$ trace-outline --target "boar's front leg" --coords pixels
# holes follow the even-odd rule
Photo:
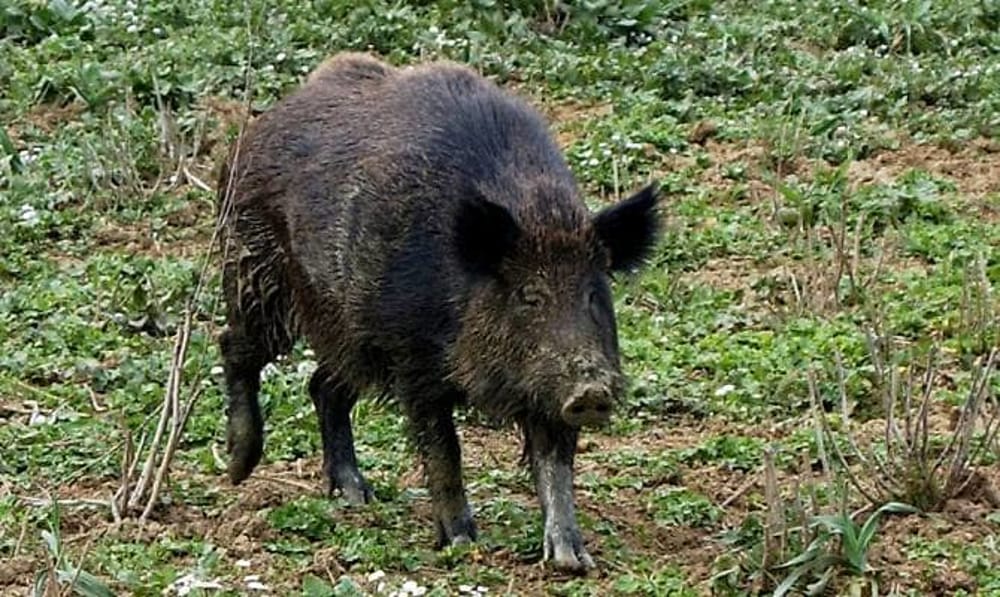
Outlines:
[[[524,429],[527,455],[529,459],[544,519],[544,534],[543,559],[559,570],[582,573],[596,566],[585,548],[582,536],[576,521],[573,491],[573,468],[578,434],[577,430],[558,422],[533,420],[524,422]]]
[[[459,396],[453,391],[432,387],[414,388],[403,391],[403,405],[409,420],[414,441],[422,457],[437,530],[437,547],[441,548],[450,544],[468,543],[476,540],[477,532],[467,500],[462,476],[461,451],[452,415],[454,406]]]
[[[358,397],[357,390],[338,378],[328,367],[320,366],[315,372],[309,384],[309,392],[314,403],[319,422],[323,446],[323,466],[327,481],[327,489],[330,494],[339,489],[346,500],[354,504],[362,504],[372,500],[372,490],[358,469],[350,413]]]

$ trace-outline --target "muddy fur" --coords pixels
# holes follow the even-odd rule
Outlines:
[[[468,402],[492,417],[515,422],[525,430],[526,446],[539,478],[563,486],[578,432],[564,407],[572,395],[620,397],[623,385],[610,287],[611,273],[639,266],[657,238],[657,192],[653,185],[595,215],[586,209],[573,176],[538,112],[463,66],[443,61],[402,70],[363,54],[344,53],[327,60],[308,77],[305,85],[255,120],[220,172],[219,198],[232,197],[225,229],[224,289],[229,322],[220,339],[228,392],[230,478],[238,483],[252,472],[263,450],[263,422],[257,402],[260,369],[303,337],[321,361],[310,386],[323,434],[324,466],[331,490],[339,489],[355,501],[366,501],[372,494],[356,466],[349,413],[359,394],[372,387],[395,399],[409,418],[411,434],[424,459],[441,543],[476,539],[461,480],[460,451],[452,420],[453,406]],[[560,519],[545,534],[557,564],[578,569],[588,560],[574,522]],[[552,507],[570,517],[572,506],[560,505],[565,488],[553,492]]]

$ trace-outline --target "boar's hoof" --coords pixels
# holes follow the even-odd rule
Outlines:
[[[366,484],[361,486],[340,487],[341,496],[349,503],[353,505],[363,505],[369,503],[373,500],[373,492]]]
[[[475,523],[467,509],[463,515],[449,521],[439,520],[437,525],[438,529],[438,533],[437,548],[441,549],[449,545],[453,546],[469,544],[477,540],[477,531]]]
[[[249,477],[255,467],[259,462],[262,452],[261,447],[245,449],[242,446],[229,451],[230,458],[227,471],[230,480],[233,485],[237,485]]]
[[[546,532],[544,552],[544,561],[557,571],[578,574],[585,574],[596,566],[583,544],[582,538],[578,532],[570,533],[566,535]]]
[[[350,504],[359,506],[369,503],[373,500],[373,491],[370,486],[356,469],[352,471],[345,471],[338,475],[328,483],[328,494],[332,496],[338,493]]]
[[[263,451],[263,437],[251,428],[231,424],[227,436],[227,448],[229,459],[227,473],[232,484],[237,485],[248,478],[261,459]]]

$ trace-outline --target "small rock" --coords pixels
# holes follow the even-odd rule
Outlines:
[[[688,141],[694,144],[703,145],[710,138],[717,134],[718,130],[718,126],[713,121],[704,120],[697,124],[688,135]]]

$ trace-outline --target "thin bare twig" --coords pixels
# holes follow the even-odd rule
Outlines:
[[[192,323],[191,311],[189,307],[185,312],[185,319],[179,330],[172,360],[164,406],[164,412],[169,412],[173,424],[170,430],[170,434],[159,466],[155,475],[147,504],[140,517],[140,523],[145,522],[155,505],[180,434],[181,420],[181,414],[179,398],[183,365],[186,358]]]
[[[75,586],[83,569],[83,565],[95,540],[95,536],[99,537],[104,535],[107,531],[107,527],[105,527],[97,534],[88,533],[87,539],[79,559],[79,563],[75,568],[74,574],[69,584],[59,592],[61,597],[64,591],[66,595],[72,594]]]
[[[762,569],[769,569],[775,556],[780,557],[784,550],[785,524],[782,502],[778,490],[777,475],[774,461],[775,451],[773,446],[767,445],[764,450],[763,457],[764,463],[765,501],[767,505],[766,522],[766,528],[761,565]],[[776,537],[782,545],[776,546],[774,542]]]
[[[725,508],[729,506],[738,499],[747,493],[758,481],[758,474],[752,472],[748,477],[733,493],[720,504],[720,507]]]
[[[29,506],[47,508],[57,504],[60,508],[89,507],[98,507],[102,508],[107,506],[107,500],[90,498],[63,499],[43,498],[39,498],[28,496],[17,496],[17,500],[22,503]]]
[[[844,427],[844,434],[855,455],[865,469],[871,468],[871,464],[860,447],[851,431],[851,421],[849,411],[846,384],[846,373],[842,356],[838,350],[834,354],[837,373],[838,392],[840,398],[841,416]],[[876,484],[884,491],[890,494],[894,493],[894,489],[887,484],[895,479],[889,474],[885,465],[874,451],[871,459],[875,464],[875,468],[882,474],[872,476]]]
[[[292,479],[265,474],[257,475],[260,479],[274,483],[290,486],[310,492],[313,492],[317,489],[315,485]]]
[[[814,410],[815,415],[819,420],[824,431],[828,437],[842,469],[845,471],[852,486],[868,500],[874,500],[875,498],[861,482],[853,472],[846,456],[841,449],[825,416],[821,408]],[[807,377],[810,393],[812,397],[812,401],[814,405],[820,405],[819,394],[816,379],[815,372],[810,370]]]

